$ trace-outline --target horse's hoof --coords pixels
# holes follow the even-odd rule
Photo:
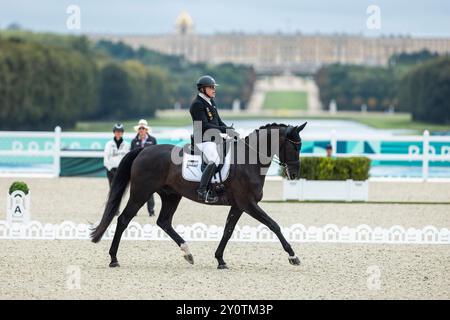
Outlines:
[[[300,265],[300,259],[296,256],[292,257],[288,257],[289,263],[292,265],[298,265],[296,266]]]
[[[113,268],[118,267],[120,267],[119,263],[117,262],[119,261],[112,261],[109,265],[109,267]]]
[[[189,262],[190,264],[194,264],[194,259],[192,254],[188,254],[184,255],[185,260]]]
[[[223,269],[228,269],[228,266],[225,264],[219,264],[217,268],[222,270]]]

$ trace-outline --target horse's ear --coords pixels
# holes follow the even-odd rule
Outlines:
[[[296,129],[297,133],[298,133],[303,130],[307,123],[306,121],[305,123],[301,125],[296,127]]]

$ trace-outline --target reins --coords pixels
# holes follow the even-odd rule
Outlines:
[[[285,168],[287,168],[290,163],[298,162],[298,160],[282,162],[274,157],[270,160],[281,166]],[[289,130],[286,130],[285,135],[285,140],[286,140],[291,143],[292,143],[297,146],[300,145],[300,141],[294,141],[288,138],[287,139],[288,131]],[[245,141],[245,138],[243,138],[245,145],[246,145],[251,149],[256,152],[259,156],[266,156],[268,155],[263,155],[261,152],[255,149],[251,146]],[[284,148],[284,153],[286,153],[286,148]],[[286,154],[284,154],[284,158],[286,159]]]

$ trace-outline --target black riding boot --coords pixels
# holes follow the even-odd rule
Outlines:
[[[199,200],[203,201],[207,203],[215,203],[218,201],[218,197],[210,191],[208,191],[208,185],[212,177],[213,176],[217,166],[214,162],[210,162],[206,167],[202,174],[200,185],[199,189],[197,191],[199,199]]]

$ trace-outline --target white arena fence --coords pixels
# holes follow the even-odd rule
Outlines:
[[[289,227],[282,227],[282,232],[288,241],[295,243],[362,243],[385,244],[436,244],[441,245],[450,244],[450,230],[446,228],[439,229],[433,226],[426,226],[422,229],[412,228],[406,229],[398,225],[389,228],[373,227],[366,225],[361,225],[354,227],[339,227],[333,224],[328,224],[322,227],[311,226],[307,227],[302,224],[295,224]],[[0,220],[0,240],[8,239],[13,240],[89,240],[89,235],[92,225],[75,223],[70,221],[65,221],[59,224],[42,223],[38,221],[32,221],[28,223],[9,223]],[[178,225],[174,229],[187,241],[220,241],[224,228],[219,226],[196,223],[190,226]],[[255,226],[237,226],[230,240],[240,242],[278,242],[276,235],[263,225]],[[170,240],[167,234],[158,226],[149,224],[141,225],[136,222],[131,222],[123,235],[124,240],[152,240],[161,241]],[[103,238],[107,240],[112,240],[116,225],[112,225],[106,232]]]
[[[422,179],[427,180],[429,176],[430,161],[444,162],[450,166],[450,136],[430,136],[429,131],[424,131],[423,135],[413,135],[395,136],[388,134],[339,134],[334,130],[321,134],[305,134],[301,136],[304,142],[321,141],[330,141],[333,147],[334,157],[366,156],[372,160],[385,161],[397,161],[420,162],[422,166]],[[51,164],[47,172],[49,176],[59,177],[61,169],[60,162],[61,157],[86,157],[99,158],[103,157],[104,140],[112,138],[110,133],[62,132],[61,127],[56,127],[54,132],[30,132],[0,131],[0,160],[9,157],[27,157],[31,163],[34,158],[48,158]],[[350,141],[359,142],[370,141],[374,143],[389,142],[408,143],[408,153],[366,153],[362,152],[348,153],[336,153],[338,141]],[[190,131],[186,129],[164,130],[165,129],[151,133],[158,139],[162,139],[166,141],[171,141],[175,144],[190,139]],[[323,152],[319,153],[317,148],[311,153],[303,153],[304,156],[324,156]],[[126,133],[125,138],[130,140],[135,137],[133,133]],[[87,145],[83,146],[77,141],[90,141]],[[61,140],[70,141],[62,145]],[[436,147],[430,144],[441,145]],[[247,131],[240,134],[248,134]]]

